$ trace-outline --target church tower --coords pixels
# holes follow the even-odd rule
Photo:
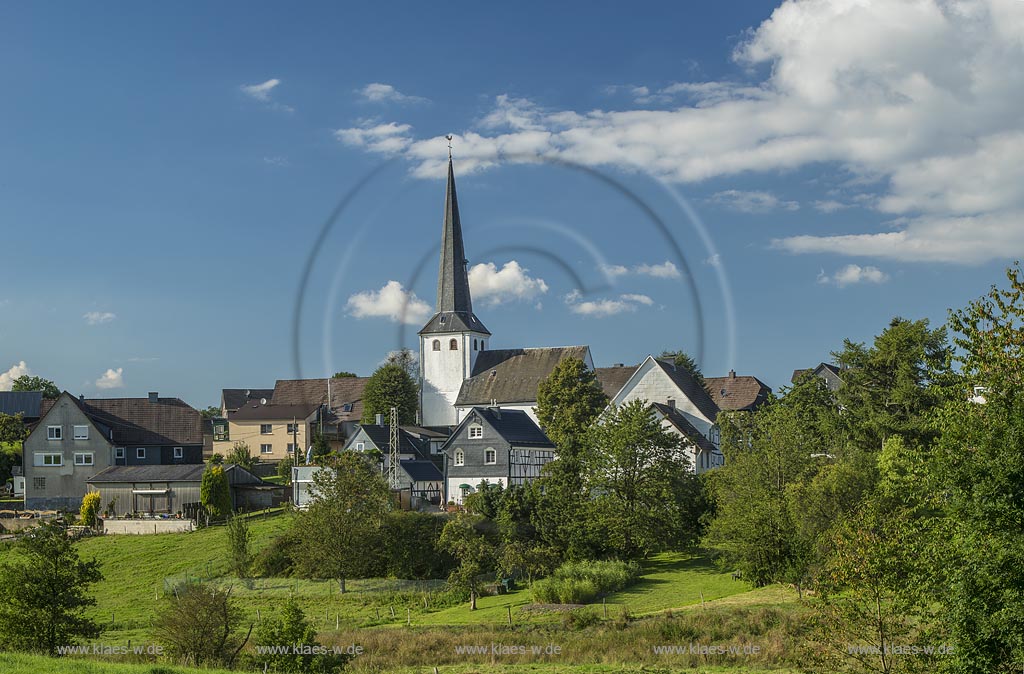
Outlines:
[[[451,155],[449,151],[448,175],[438,277],[436,313],[419,332],[420,342],[420,399],[421,421],[422,425],[453,425],[459,422],[455,403],[462,383],[471,376],[478,354],[487,347],[491,334],[473,313],[464,246]]]

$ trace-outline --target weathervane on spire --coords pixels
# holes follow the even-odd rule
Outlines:
[[[450,134],[445,136],[448,142],[449,159],[453,158],[452,157],[452,143],[453,135]]]

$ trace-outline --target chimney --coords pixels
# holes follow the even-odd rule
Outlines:
[[[149,402],[154,404],[158,402],[158,392],[149,392],[148,395]]]
[[[675,409],[676,407],[676,400],[674,399],[671,398],[667,399],[667,404],[669,408]]]
[[[728,377],[733,379],[736,378],[736,374],[735,370],[731,370],[730,369]]]
[[[80,402],[84,402],[85,401],[84,394],[80,394],[79,396],[79,400]]]
[[[615,363],[611,366],[613,367],[618,368],[624,367],[624,364],[622,363]]]
[[[385,425],[384,424],[384,414],[380,413],[379,413],[375,415],[375,419],[376,425],[381,426]]]

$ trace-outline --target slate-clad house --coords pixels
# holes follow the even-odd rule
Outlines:
[[[42,416],[24,443],[23,457],[26,482],[25,507],[30,510],[41,509],[77,510],[87,489],[87,480],[109,466],[201,464],[203,459],[204,438],[202,418],[199,412],[178,398],[161,398],[155,391],[146,398],[84,399],[65,392],[49,405],[44,403]]]
[[[661,422],[663,428],[683,438],[684,444],[684,452],[688,460],[691,472],[699,474],[711,469],[724,465],[724,456],[718,447],[700,432],[683,413],[673,406],[661,403],[652,403],[651,407],[653,412]]]
[[[445,499],[461,504],[466,495],[475,492],[482,481],[507,486],[523,484],[539,477],[542,467],[555,458],[555,446],[524,410],[477,407],[471,410],[443,447],[445,458]]]
[[[832,391],[836,391],[842,386],[843,382],[841,376],[841,368],[835,365],[827,363],[821,363],[813,368],[795,370],[790,381],[795,384],[805,375],[811,375],[819,377],[825,381],[828,388]]]

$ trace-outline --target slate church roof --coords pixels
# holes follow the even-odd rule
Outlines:
[[[456,401],[456,406],[482,406],[532,402],[537,401],[538,386],[562,360],[574,358],[587,362],[589,358],[589,346],[566,346],[517,349],[485,350],[478,355],[471,377],[464,381]]]
[[[436,313],[418,334],[444,333],[472,331],[489,335],[491,334],[473,312],[467,268],[468,261],[465,252],[452,161],[449,156],[448,178],[439,266]]]

